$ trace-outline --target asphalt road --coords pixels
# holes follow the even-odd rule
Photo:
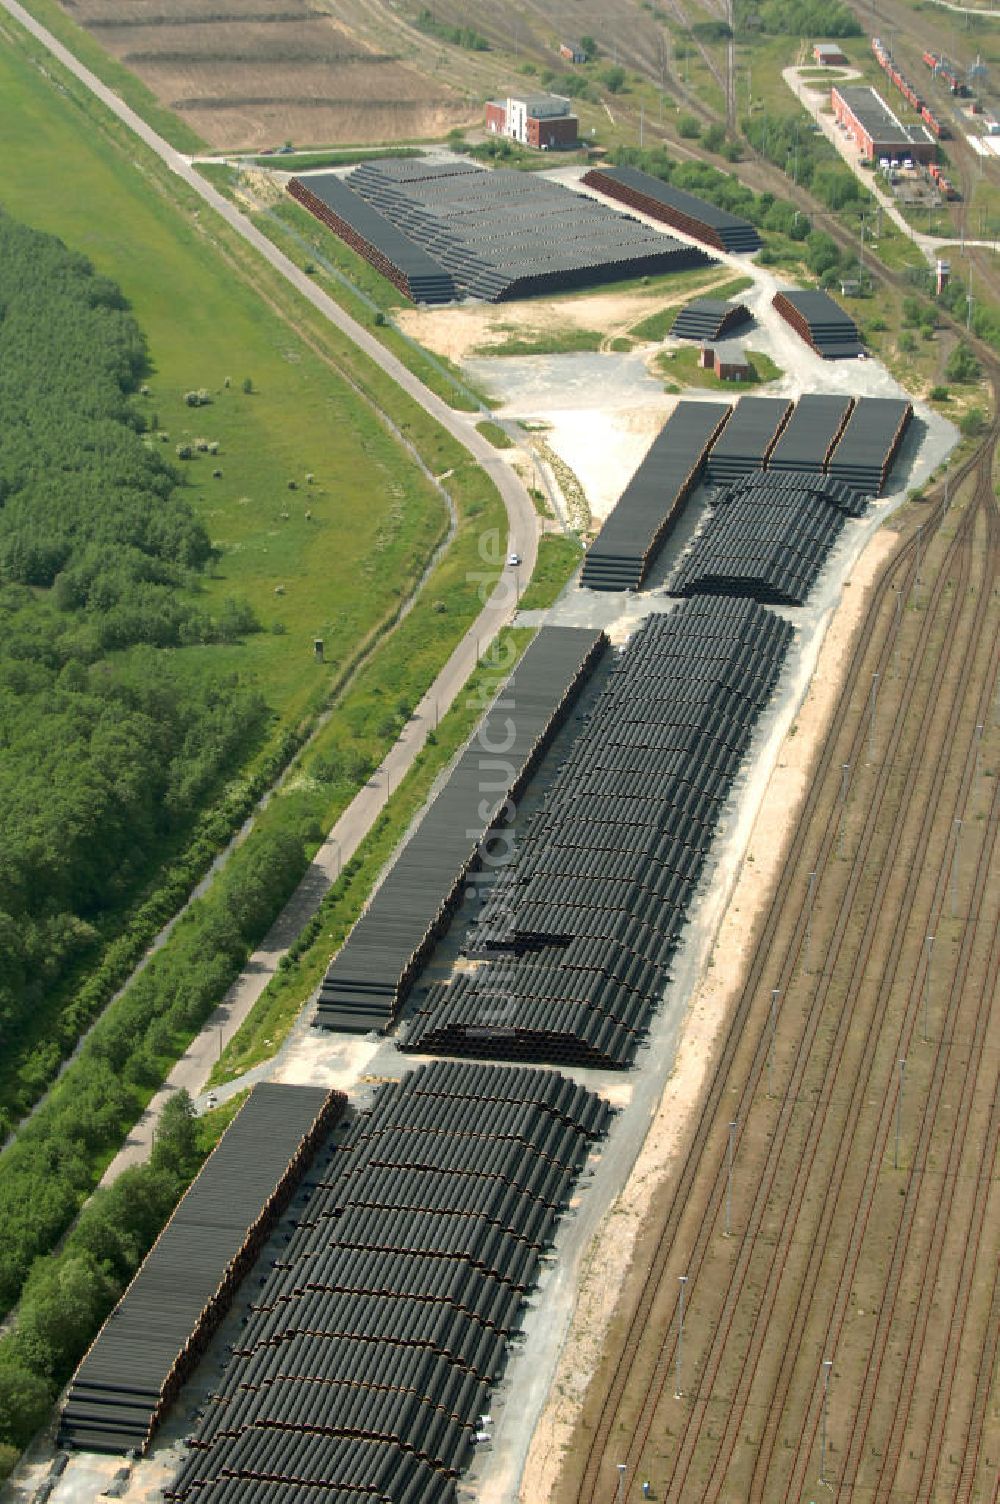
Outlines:
[[[397,786],[424,744],[427,733],[451,704],[496,633],[515,616],[518,585],[526,585],[535,566],[539,526],[533,502],[518,477],[474,426],[479,415],[461,415],[449,407],[277,248],[240,211],[194,170],[193,166],[14,0],[0,0],[0,5],[240,235],[315,308],[391,378],[473,456],[497,486],[508,517],[509,539],[483,539],[484,567],[490,555],[515,547],[521,561],[518,570],[504,569],[499,583],[418,706],[412,719],[379,768],[333,827],[294,895],[218,1009],[172,1071],[104,1175],[103,1184],[148,1155],[160,1109],[171,1094],[183,1086],[196,1096],[202,1089],[224,1043],[240,1025],[274,973],[281,956],[316,909],[325,892],[366,835],[393,788]]]

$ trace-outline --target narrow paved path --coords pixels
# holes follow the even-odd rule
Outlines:
[[[286,907],[217,1010],[170,1073],[105,1174],[102,1184],[110,1182],[128,1166],[147,1158],[157,1118],[170,1094],[183,1087],[196,1096],[202,1089],[225,1041],[236,1031],[276,971],[278,961],[313,913],[343,864],[349,860],[423,746],[428,732],[452,703],[488,644],[514,616],[519,582],[528,582],[537,556],[538,518],[527,490],[491,444],[474,428],[479,414],[463,415],[452,410],[273,244],[174,149],[15,0],[0,0],[0,5],[239,234],[308,301],[390,377],[474,457],[496,485],[507,511],[510,545],[522,556],[519,570],[505,569],[495,590],[415,710],[414,716],[377,770],[335,824]],[[509,540],[484,538],[484,570],[498,548],[504,555]]]

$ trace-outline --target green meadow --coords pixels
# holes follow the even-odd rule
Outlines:
[[[57,234],[121,286],[149,342],[148,395],[135,398],[138,409],[156,429],[150,437],[173,459],[178,445],[217,444],[219,452],[177,462],[191,500],[220,551],[219,563],[203,584],[207,607],[234,594],[250,601],[265,629],[237,646],[178,650],[198,673],[208,653],[215,670],[239,669],[284,717],[294,717],[321,702],[335,668],[367,632],[398,609],[448,525],[445,502],[370,404],[340,375],[313,338],[303,338],[255,288],[247,258],[235,256],[208,210],[200,210],[185,189],[173,201],[164,171],[73,87],[57,90],[28,58],[35,44],[0,49],[1,202],[16,219]],[[206,391],[205,405],[187,406],[186,392]],[[312,643],[324,639],[326,664],[315,661]],[[462,455],[448,440],[444,457],[452,464]],[[381,401],[388,383],[372,381]]]

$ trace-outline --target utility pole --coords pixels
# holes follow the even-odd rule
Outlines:
[[[732,1188],[733,1170],[734,1137],[737,1125],[736,1121],[730,1121],[728,1128],[727,1163],[727,1183],[725,1207],[725,1221],[724,1234],[727,1238],[731,1236]]]
[[[822,1365],[823,1371],[823,1387],[821,1417],[821,1452],[819,1485],[826,1485],[827,1420],[828,1416],[828,1400],[830,1373],[832,1368],[832,1360],[824,1360]]]
[[[679,1284],[678,1331],[675,1368],[675,1398],[682,1398],[681,1381],[683,1341],[685,1288],[688,1275],[678,1275]]]
[[[957,917],[958,898],[959,852],[961,832],[963,821],[959,818],[955,818],[955,844],[953,856],[951,890],[951,910],[952,918]]]
[[[841,800],[841,814],[839,838],[839,854],[842,860],[846,853],[846,806],[850,763],[845,761],[842,765]]]
[[[640,152],[643,148],[644,140],[644,103],[640,103],[639,141]]]
[[[816,877],[816,871],[812,870],[809,874],[807,901],[805,970],[807,975],[812,972],[812,934],[813,900]]]
[[[616,1495],[616,1504],[620,1504],[624,1497],[624,1484],[627,1464],[623,1463],[617,1463],[617,1469],[618,1477]]]
[[[897,1104],[895,1127],[894,1156],[894,1168],[899,1169],[899,1152],[905,1073],[905,1058],[898,1059],[898,1081]]]
[[[869,761],[874,763],[875,759],[876,706],[877,702],[877,691],[879,674],[876,670],[873,674],[871,694],[870,724],[869,739]]]
[[[767,1077],[768,1081],[767,1092],[768,1097],[773,1096],[773,1073],[776,1038],[776,1016],[777,1000],[780,995],[780,988],[773,988],[771,994],[770,1021],[770,1041],[767,1062]]]
[[[923,1020],[923,1041],[927,1041],[929,1037],[929,1011],[931,980],[931,965],[933,945],[936,937],[932,934],[928,934],[925,939],[926,955]]]

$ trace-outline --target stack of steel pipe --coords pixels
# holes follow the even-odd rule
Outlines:
[[[656,554],[682,514],[684,504],[700,478],[706,455],[731,411],[729,403],[686,401],[679,402],[587,552],[579,581],[584,588],[606,591],[640,590]]]
[[[716,343],[726,338],[751,320],[750,310],[744,304],[709,298],[696,298],[680,309],[671,329],[671,334],[675,337],[710,343]]]
[[[291,178],[287,191],[311,213],[362,256],[413,302],[446,303],[456,299],[457,291],[450,273],[425,250],[411,241],[389,220],[370,205],[337,175],[313,175],[306,180]]]
[[[672,613],[650,618],[629,642],[538,811],[520,835],[513,859],[490,890],[465,946],[468,954],[487,963],[432,987],[406,1026],[403,1050],[625,1068],[633,1058],[668,979],[670,960],[687,916],[721,812],[747,751],[756,721],[774,688],[793,628],[753,601],[705,597],[682,602]]]
[[[364,254],[373,243],[382,261],[371,258],[409,297],[426,296],[407,270],[410,256],[422,251],[453,284],[456,294],[498,301],[709,264],[706,253],[541,176],[506,169],[484,170],[467,161],[433,162],[423,159],[385,159],[360,165],[345,181],[332,174],[316,174],[298,182],[295,194],[316,213],[316,201],[325,201],[333,217],[317,215]],[[439,292],[431,277],[427,299],[438,299]],[[303,199],[303,186],[313,201]]]
[[[816,290],[777,292],[772,301],[775,308],[808,345],[824,359],[837,359],[857,357],[864,349],[856,324],[844,310],[826,293]]]
[[[809,471],[788,470],[759,472],[747,475],[717,490],[712,497],[711,504],[715,509],[749,497],[765,508],[775,502],[784,505],[783,497],[808,495],[820,498],[847,517],[861,517],[870,498],[850,485],[830,475]]]
[[[319,1142],[343,1115],[347,1099],[338,1091],[268,1084],[257,1085],[180,1203],[76,1371],[59,1423],[60,1444],[95,1451],[145,1450],[163,1415],[231,1304],[234,1294],[297,1186]]]
[[[770,454],[793,410],[794,403],[785,398],[768,398],[742,397],[709,452],[706,464],[706,478],[712,485],[730,482],[765,467]]]
[[[829,394],[808,394],[801,397],[770,452],[767,464],[768,472],[785,471],[823,473],[851,412],[854,398]]]
[[[491,1387],[500,1377],[538,1268],[594,1142],[606,1132],[611,1113],[601,1098],[554,1072],[439,1061],[377,1088],[371,1110],[358,1115],[345,1137],[331,1146],[286,1246],[262,1284],[169,1496],[189,1504],[263,1504],[274,1499],[276,1481],[329,1500],[451,1504],[460,1471],[468,1464]]]
[[[768,478],[761,478],[756,488],[746,488],[713,510],[693,540],[671,583],[670,594],[681,597],[703,594],[747,596],[767,604],[802,605],[845,525],[843,512],[806,486],[769,489]]]
[[[717,249],[730,253],[756,252],[762,246],[759,234],[750,222],[656,177],[629,166],[593,168],[584,175],[582,181],[585,185]]]
[[[827,462],[828,474],[873,497],[881,494],[913,413],[912,406],[908,400],[862,397],[857,402]]]
[[[572,707],[583,684],[608,645],[602,632],[580,628],[544,627],[529,646],[519,666],[452,769],[446,783],[391,866],[327,972],[321,987],[315,1022],[321,1027],[357,1032],[389,1029],[426,955],[450,923],[468,875],[479,865],[487,836],[505,822],[511,807]]]

